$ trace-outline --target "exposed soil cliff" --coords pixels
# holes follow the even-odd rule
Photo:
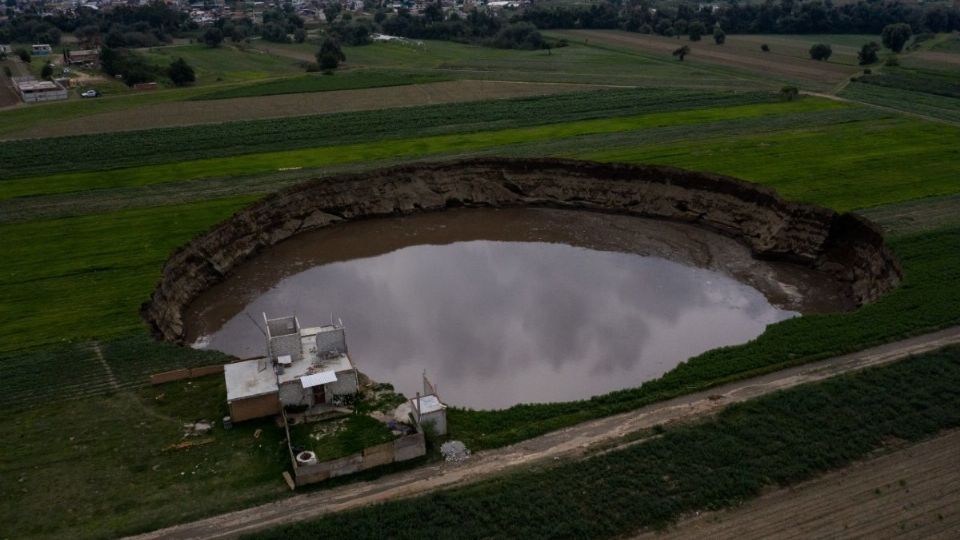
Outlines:
[[[547,206],[582,209],[680,221],[707,227],[743,241],[756,257],[793,262],[825,272],[844,285],[856,305],[869,302],[893,288],[902,276],[898,262],[886,246],[878,228],[863,218],[810,205],[786,202],[770,189],[723,176],[686,171],[670,167],[611,164],[555,159],[510,159],[488,158],[440,163],[414,164],[365,173],[324,178],[276,193],[243,210],[176,251],[167,262],[151,300],[143,305],[142,315],[158,337],[181,343],[184,337],[183,316],[186,307],[205,289],[222,280],[232,268],[261,250],[295,234],[347,220],[441,210],[453,206]]]

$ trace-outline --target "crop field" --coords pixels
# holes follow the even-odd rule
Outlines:
[[[960,425],[960,350],[954,348],[902,361],[896,364],[793,389],[724,409],[717,417],[697,425],[665,427],[659,437],[585,460],[508,475],[461,488],[332,515],[316,521],[289,525],[248,537],[260,539],[341,538],[409,538],[438,537],[453,529],[461,538],[615,538],[647,528],[663,528],[682,515],[698,509],[731,508],[759,495],[764,488],[794,484],[868,456],[892,439],[913,442]]]
[[[40,124],[4,134],[8,138],[37,138],[113,132],[149,128],[173,127],[263,119],[328,114],[349,111],[361,111],[446,103],[459,103],[484,100],[565,93],[592,88],[584,85],[550,84],[459,80],[394,87],[380,87],[298,94],[288,94],[241,98],[198,101],[171,101],[153,104],[144,104],[138,108],[139,122],[131,125],[128,112],[122,108],[49,124]],[[198,88],[193,88],[188,97],[199,97]]]
[[[682,90],[610,90],[605,92],[447,105],[440,105],[272,120],[239,122],[230,124],[141,131],[120,134],[71,137],[59,139],[11,141],[0,147],[0,174],[7,179],[50,171],[99,170],[153,162],[160,163],[287,149],[319,147],[336,144],[366,142],[379,139],[400,139],[413,135],[434,135],[477,132],[516,127],[641,114],[645,112],[700,110],[710,114],[724,114],[708,110],[717,107],[777,102],[775,96],[761,92],[720,94]],[[50,142],[57,144],[64,162],[54,164],[41,162]],[[811,101],[790,106],[798,109],[806,107],[840,107],[832,104],[815,104]]]
[[[960,527],[960,470],[956,466],[957,451],[960,446],[960,432],[953,430],[927,441],[890,452],[833,472],[805,483],[773,491],[736,508],[688,517],[666,531],[651,531],[635,540],[673,540],[693,538],[709,538],[713,540],[759,540],[769,538],[786,538],[799,534],[811,538],[826,538],[846,536],[913,538],[951,538]]]
[[[843,97],[866,103],[888,107],[947,122],[960,123],[960,77],[957,70],[920,68],[885,68],[881,73],[857,77],[839,94]]]
[[[808,53],[810,46],[809,39],[792,39],[788,36],[776,36],[776,40],[763,36],[728,36],[725,45],[716,45],[710,37],[706,35],[700,42],[691,42],[685,37],[679,39],[653,35],[603,30],[569,30],[556,34],[581,43],[649,54],[672,60],[671,52],[684,44],[692,49],[685,61],[704,69],[719,69],[730,76],[738,75],[765,82],[759,84],[792,83],[808,89],[828,90],[859,70],[856,64],[856,52],[859,47],[837,44],[829,61],[824,62],[811,60]],[[760,47],[762,43],[770,44],[770,52],[763,52]]]

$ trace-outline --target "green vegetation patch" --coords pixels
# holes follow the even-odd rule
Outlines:
[[[315,452],[320,462],[336,459],[359,453],[364,449],[392,441],[397,438],[385,424],[365,414],[356,413],[345,418],[316,423],[302,423],[291,427],[291,442],[294,447]]]
[[[951,348],[883,367],[781,392],[727,408],[715,418],[696,425],[668,427],[659,438],[607,454],[554,467],[511,474],[471,486],[337,514],[312,522],[300,523],[249,536],[260,540],[311,538],[411,538],[442,537],[456,529],[458,538],[600,538],[622,536],[646,527],[661,528],[688,512],[733,507],[759,495],[764,488],[794,484],[865,457],[893,438],[911,442],[960,425],[960,349]]]
[[[0,506],[3,535],[12,538],[114,538],[170,524],[173,519],[189,520],[275,499],[290,493],[280,474],[290,463],[282,432],[272,420],[245,422],[225,431],[220,421],[227,411],[223,376],[219,375],[77,400],[52,396],[41,406],[0,417],[0,429],[8,438],[0,462],[0,497],[9,502]],[[65,386],[93,366],[74,364],[72,357],[61,358],[58,381]],[[210,433],[185,436],[189,425],[203,419],[215,423]]]
[[[148,208],[72,218],[21,223],[0,226],[0,249],[7,261],[0,279],[0,352],[65,341],[118,336],[142,329],[138,314],[140,304],[146,300],[159,278],[163,264],[175,248],[253,201],[256,197],[247,196],[192,204]]]
[[[183,58],[196,72],[198,85],[226,82],[245,82],[273,77],[303,73],[299,63],[291,59],[268,54],[252,49],[245,49],[235,46],[224,46],[213,48],[200,44],[152,48],[144,54],[147,61],[162,69],[166,69],[170,63],[179,58]]]
[[[786,199],[813,203],[844,211],[920,198],[957,193],[960,187],[955,170],[960,166],[960,129],[950,126],[901,118],[876,121],[850,122],[763,134],[749,133],[661,144],[619,147],[615,145],[603,150],[590,149],[574,153],[574,157],[598,160],[665,164],[689,169],[722,173],[772,186]]]
[[[320,92],[343,90],[423,84],[444,81],[453,79],[446,76],[367,71],[348,72],[331,75],[319,74],[273,81],[212,92],[195,97],[193,100],[212,100],[288,94]]]
[[[942,120],[955,123],[960,122],[960,100],[952,98],[924,93],[852,82],[839,94],[843,97],[875,105],[887,107],[937,120]]]
[[[882,73],[873,74],[856,77],[855,81],[860,83],[924,93],[953,98],[960,98],[960,72],[951,72],[920,69],[911,69],[885,68]]]

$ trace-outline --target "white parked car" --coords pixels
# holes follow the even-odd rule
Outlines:
[[[101,95],[100,94],[97,90],[93,89],[88,89],[90,90],[83,91],[80,95],[84,98],[93,98],[98,97]]]

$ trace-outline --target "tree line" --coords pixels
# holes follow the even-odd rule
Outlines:
[[[720,27],[730,33],[793,34],[837,33],[855,33],[878,34],[888,25],[899,23],[909,24],[917,32],[945,32],[960,30],[960,9],[943,5],[929,6],[905,3],[898,0],[864,0],[836,5],[829,1],[767,0],[761,3],[743,3],[735,2],[725,5],[681,4],[676,7],[665,6],[646,0],[605,0],[591,5],[536,5],[515,16],[515,20],[529,22],[541,29],[616,29],[669,36],[687,34],[691,24],[699,23],[708,28]]]

